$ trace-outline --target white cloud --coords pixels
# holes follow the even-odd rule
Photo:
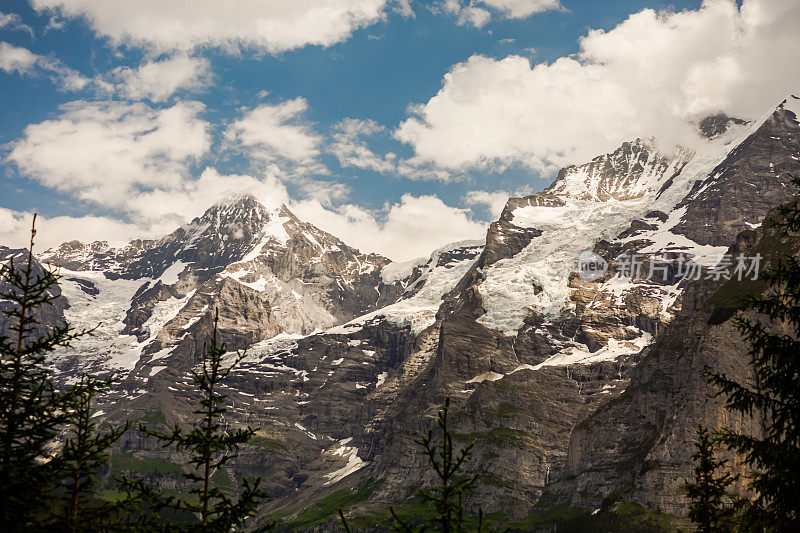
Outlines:
[[[327,151],[336,157],[340,166],[357,168],[374,171],[386,175],[395,175],[414,180],[436,180],[445,182],[457,180],[461,177],[445,169],[435,168],[418,158],[401,159],[393,152],[387,151],[381,155],[370,148],[367,139],[388,133],[385,127],[372,120],[363,120],[351,118],[345,118],[333,126],[333,130],[330,141],[327,145]]]
[[[472,0],[468,1],[460,0],[442,0],[430,7],[434,13],[443,12],[457,16],[457,25],[471,25],[477,28],[481,28],[491,21],[492,15],[491,10],[501,13],[507,18],[516,19],[526,18],[534,14],[552,10],[562,9],[559,0]]]
[[[404,194],[399,203],[387,204],[381,214],[376,214],[352,204],[343,205],[336,209],[328,209],[315,200],[290,203],[290,207],[296,215],[339,237],[347,243],[363,251],[374,251],[397,261],[403,261],[429,255],[433,250],[443,245],[460,240],[483,238],[487,226],[470,218],[467,211],[449,206],[436,196],[425,195],[416,197],[410,194]]]
[[[573,162],[579,162],[614,148],[623,140],[654,135],[669,143],[699,143],[692,120],[720,109],[748,118],[758,115],[800,86],[800,34],[800,3],[795,0],[744,0],[740,10],[733,0],[706,0],[700,9],[671,13],[647,9],[635,14],[610,31],[592,30],[581,41],[580,54],[532,66],[528,58],[513,56],[498,60],[477,55],[455,66],[445,75],[442,89],[425,104],[412,107],[412,116],[397,128],[396,138],[413,146],[418,160],[449,169],[516,164],[547,170]]]
[[[491,20],[491,13],[487,10],[479,7],[469,6],[460,10],[457,21],[459,25],[471,25],[477,28],[481,28]]]
[[[35,54],[26,48],[16,46],[6,42],[0,42],[0,69],[6,72],[29,76],[44,74],[50,77],[60,90],[69,91],[78,91],[88,88],[94,88],[95,92],[106,97],[114,93],[126,98],[134,100],[148,99],[155,102],[163,102],[179,90],[197,91],[209,86],[212,80],[210,64],[207,59],[180,53],[160,59],[146,61],[136,68],[126,67],[119,67],[104,75],[99,75],[89,78],[70,68],[54,57]]]
[[[560,0],[481,0],[480,3],[504,13],[509,18],[518,18],[516,19],[526,18],[534,14],[547,11],[561,9]]]
[[[189,50],[201,46],[216,46],[234,51],[243,48],[254,48],[272,53],[276,53],[308,45],[328,46],[347,39],[355,30],[382,20],[385,16],[387,0],[320,0],[291,2],[284,0],[239,0],[231,3],[218,0],[140,0],[132,2],[128,0],[31,0],[36,10],[49,10],[65,17],[84,17],[97,34],[108,37],[112,42],[143,46],[159,50]],[[396,4],[404,12],[406,3],[401,1]]]
[[[71,240],[90,242],[97,240],[126,241],[135,238],[160,238],[200,215],[212,204],[232,194],[247,192],[254,195],[266,206],[274,207],[291,202],[283,184],[271,176],[255,177],[247,175],[224,175],[212,168],[206,168],[197,179],[185,179],[170,189],[160,188],[131,195],[125,203],[116,210],[119,215],[127,215],[127,222],[114,217],[89,215],[81,217],[59,216],[51,218],[39,216],[37,224],[39,230],[37,238],[38,248],[43,249]],[[20,212],[0,208],[0,244],[11,246],[25,246],[29,234],[32,212]]]
[[[485,206],[489,211],[492,218],[497,219],[501,213],[511,195],[505,191],[496,191],[474,190],[468,192],[465,196],[464,201],[467,206]]]
[[[124,206],[126,211],[133,214],[139,222],[151,228],[157,221],[164,227],[160,232],[155,234],[159,236],[200,215],[212,204],[232,194],[247,192],[256,196],[265,206],[274,207],[290,201],[284,184],[272,175],[263,175],[259,178],[248,175],[230,175],[220,174],[215,168],[204,168],[198,179],[187,178],[171,188],[164,187],[140,193],[130,198]]]
[[[6,72],[10,73],[15,72],[22,74],[28,74],[32,72],[35,66],[41,57],[22,47],[18,47],[5,42],[0,42],[0,68]]]
[[[206,58],[193,57],[183,54],[177,54],[160,60],[149,61],[136,68],[120,67],[114,70],[108,78],[117,85],[117,91],[124,97],[135,100],[146,99],[156,102],[166,101],[171,95],[180,90],[188,90],[197,91],[209,86],[212,79],[209,62]]]
[[[396,154],[390,152],[384,155],[380,156],[370,149],[362,137],[370,137],[385,131],[385,127],[372,120],[361,120],[347,117],[335,125],[332,140],[328,146],[328,151],[336,157],[342,167],[352,167],[371,170],[381,173],[388,173],[395,172],[397,167]]]
[[[231,146],[240,150],[246,150],[248,156],[269,163],[282,162],[304,166],[314,165],[319,152],[319,146],[322,139],[313,129],[312,125],[306,121],[304,116],[307,109],[307,103],[304,98],[299,97],[277,104],[262,104],[252,109],[245,110],[242,116],[229,126],[225,134]]]
[[[6,42],[0,42],[0,69],[8,73],[16,73],[22,75],[35,75],[40,72],[50,76],[53,81],[63,90],[80,90],[87,86],[91,81],[76,71],[66,66],[58,60],[52,57],[38,55],[23,47],[19,47]]]
[[[377,252],[399,262],[427,255],[434,249],[454,241],[482,238],[487,226],[470,218],[467,211],[449,206],[436,196],[420,196],[404,195],[398,203],[388,204],[381,210],[374,212],[352,204],[345,204],[335,208],[315,198],[297,201],[290,199],[282,182],[268,176],[260,178],[244,175],[223,175],[212,168],[207,168],[198,179],[185,181],[180,188],[171,191],[157,190],[132,196],[126,209],[137,216],[131,223],[112,218],[98,216],[39,218],[37,243],[40,251],[70,240],[89,242],[97,240],[126,241],[134,238],[161,237],[201,214],[214,202],[236,193],[251,193],[267,206],[273,207],[284,203],[299,217],[337,236],[347,243],[366,252]],[[28,237],[32,213],[0,208],[0,244],[16,247],[24,246]]]
[[[394,11],[406,17],[415,17],[415,14],[411,5],[411,0],[395,0],[393,7]]]
[[[32,28],[26,24],[23,23],[21,17],[17,14],[13,13],[7,14],[0,11],[0,29],[23,31],[28,32],[32,37],[34,34]]]
[[[132,239],[146,237],[151,234],[150,228],[145,228],[108,217],[86,216],[82,217],[58,216],[50,218],[37,216],[37,233],[35,245],[35,252],[40,252],[68,241],[77,240],[88,242],[97,240],[114,241],[128,241]],[[33,212],[19,212],[0,207],[0,244],[12,247],[24,247],[28,245]]]
[[[27,126],[22,137],[14,142],[7,159],[15,164],[21,173],[35,179],[44,185],[108,207],[122,208],[128,204],[132,196],[154,189],[172,190],[181,187],[188,174],[187,166],[205,154],[210,147],[208,124],[197,116],[203,109],[202,103],[182,102],[163,109],[154,109],[144,104],[109,101],[75,101],[62,106],[56,118]]]

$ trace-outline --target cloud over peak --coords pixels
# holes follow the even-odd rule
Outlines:
[[[632,15],[610,31],[593,30],[581,39],[579,54],[534,66],[527,57],[513,55],[500,60],[478,55],[454,66],[444,77],[442,89],[425,103],[413,107],[413,114],[398,127],[395,137],[413,147],[417,158],[446,169],[455,169],[520,164],[538,170],[550,170],[609,151],[626,139],[655,136],[667,143],[691,144],[699,141],[692,120],[720,110],[749,119],[800,85],[800,32],[800,3],[794,0],[745,0],[740,8],[733,0],[706,0],[698,10],[660,12],[648,8]]]

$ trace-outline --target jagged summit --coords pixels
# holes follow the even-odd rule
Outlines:
[[[596,157],[589,162],[581,165],[573,165],[563,168],[558,174],[554,182],[543,192],[559,196],[579,199],[604,201],[609,199],[622,200],[640,197],[649,192],[657,191],[667,179],[681,168],[693,156],[690,150],[679,148],[672,154],[663,154],[658,151],[652,139],[637,139],[631,142],[625,142],[613,152]]]
[[[210,206],[203,215],[194,219],[190,225],[201,225],[205,223],[209,223],[216,227],[220,225],[255,225],[267,223],[270,219],[279,218],[298,219],[283,203],[276,203],[270,207],[261,202],[255,195],[248,193],[230,195]]]
[[[276,212],[285,215],[292,213],[284,203],[275,201],[263,201],[253,194],[244,192],[246,193],[232,193],[226,196],[209,207],[204,214],[203,217],[209,216],[215,213],[228,215],[241,213],[258,212]]]

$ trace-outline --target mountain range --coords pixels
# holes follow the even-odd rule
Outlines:
[[[706,141],[699,147],[662,150],[656,139],[635,139],[584,164],[565,167],[545,191],[510,200],[481,241],[452,243],[422,259],[401,263],[356,250],[329,233],[297,218],[285,205],[267,207],[249,195],[226,198],[164,238],[120,243],[70,241],[36,256],[39,264],[59,269],[60,299],[41,316],[44,323],[68,322],[77,327],[98,327],[94,335],[54,354],[49,362],[59,382],[67,383],[86,371],[117,380],[114,389],[99,405],[103,421],[142,420],[169,426],[189,421],[196,404],[189,373],[199,362],[218,309],[220,336],[229,350],[247,349],[247,359],[229,376],[227,424],[259,427],[257,436],[218,477],[261,476],[272,499],[268,509],[296,529],[325,528],[337,512],[309,514],[337,494],[350,516],[370,516],[388,504],[410,504],[418,487],[434,481],[415,439],[430,428],[445,397],[452,398],[452,428],[459,443],[476,442],[467,470],[480,476],[475,500],[487,511],[518,520],[549,503],[596,510],[615,502],[633,502],[683,520],[687,503],[680,486],[691,474],[695,425],[757,428],[759,421],[729,417],[720,400],[711,396],[702,373],[710,367],[747,379],[747,348],[731,323],[740,294],[764,289],[755,282],[717,274],[726,257],[763,257],[762,270],[783,253],[800,253],[800,243],[778,236],[765,222],[775,208],[798,197],[789,175],[800,173],[800,99],[791,95],[763,117],[749,122],[718,114],[699,122]],[[178,488],[181,457],[130,431],[119,444],[117,470],[147,477],[165,488]],[[602,259],[609,269],[589,278],[577,272],[582,252]],[[687,257],[703,275],[685,276]],[[0,246],[0,260],[20,253]],[[632,276],[632,257],[645,275]]]

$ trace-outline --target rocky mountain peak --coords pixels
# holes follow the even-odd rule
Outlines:
[[[713,139],[726,132],[733,126],[747,124],[748,121],[738,118],[730,116],[723,112],[719,112],[708,116],[699,121],[698,127],[703,136],[709,139]]]
[[[691,158],[691,151],[678,148],[674,154],[663,154],[657,150],[652,139],[638,139],[634,141],[626,142],[612,152],[598,156],[586,164],[566,166],[558,174],[555,181],[543,192],[554,195],[579,199],[604,201],[609,199],[622,200],[641,197],[650,192],[657,190]]]
[[[197,218],[202,222],[238,223],[246,223],[250,221],[259,222],[266,222],[272,216],[296,218],[284,204],[277,204],[270,209],[266,206],[253,195],[248,193],[230,195],[209,207],[202,216]]]

